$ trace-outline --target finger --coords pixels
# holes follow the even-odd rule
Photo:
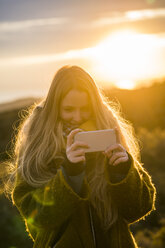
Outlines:
[[[112,155],[112,158],[111,156],[109,162],[110,160],[110,164],[114,164],[115,161],[120,158],[126,158],[128,161],[128,155],[125,153],[114,153],[116,154]]]
[[[120,144],[121,143],[121,139],[119,130],[116,126],[114,129],[116,134],[116,142]]]
[[[85,156],[85,152],[84,149],[81,149],[74,151],[73,154],[74,157],[81,156]]]
[[[124,152],[116,152],[112,153],[112,156],[110,156],[111,163],[112,163],[117,159],[121,157],[125,157],[126,155],[126,153]]]
[[[89,148],[88,144],[85,143],[80,141],[77,141],[75,142],[70,146],[70,150],[73,151],[79,148]]]
[[[113,166],[115,166],[119,164],[120,163],[127,162],[129,160],[125,157],[120,157],[122,158],[118,158],[113,164]]]
[[[74,140],[74,138],[75,134],[83,130],[77,128],[77,129],[72,130],[67,137],[67,146],[71,146]]]
[[[75,158],[69,161],[73,162],[72,163],[85,162],[85,156],[80,156]]]
[[[108,147],[105,151],[105,154],[109,156],[111,155],[113,151],[117,150],[121,151],[125,151],[125,149],[121,144],[117,143],[117,144],[112,145]]]

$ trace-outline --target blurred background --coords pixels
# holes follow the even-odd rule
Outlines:
[[[152,176],[153,181],[157,189],[156,211],[152,212],[146,219],[132,225],[131,229],[135,236],[136,240],[141,248],[165,248],[165,242],[165,134],[165,0],[159,0],[70,0],[27,0],[0,0],[0,161],[4,161],[10,157],[6,151],[11,150],[14,129],[18,126],[21,111],[46,95],[55,72],[62,66],[68,64],[81,66],[93,77],[109,99],[119,103],[124,117],[132,123],[141,146],[141,158],[145,168]],[[26,232],[23,222],[19,214],[8,199],[1,193],[0,198],[0,247],[7,248],[32,248],[32,243]]]

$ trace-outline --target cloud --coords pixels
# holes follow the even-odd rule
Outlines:
[[[25,20],[21,21],[7,22],[0,22],[0,32],[13,32],[23,30],[30,28],[37,27],[46,26],[50,26],[59,25],[64,23],[67,22],[67,18],[46,18],[44,19],[39,19]]]
[[[81,58],[87,58],[91,49],[92,48],[83,48],[85,49],[70,50],[66,52],[62,53],[51,54],[45,55],[34,56],[18,57],[8,58],[0,59],[0,67],[9,66],[21,66],[28,65],[39,64],[55,62],[67,60]]]
[[[111,12],[109,16],[102,17],[95,20],[90,23],[88,23],[88,27],[97,28],[97,27],[101,27],[107,25],[116,24],[126,22],[131,22],[144,20],[149,19],[161,18],[165,18],[165,8],[159,8],[157,9],[153,9],[135,10],[123,12]],[[60,25],[66,23],[68,23],[69,19],[67,18],[62,17],[59,17],[55,18],[48,18],[30,19],[28,20],[16,21],[0,22],[0,32],[14,32],[38,27],[51,26]],[[77,24],[81,27],[83,27],[83,25],[80,20]]]
[[[165,8],[159,8],[157,9],[150,9],[138,10],[123,12],[125,13],[119,12],[112,12],[110,15],[110,17],[106,17],[100,18],[92,22],[91,26],[94,27],[101,27],[107,25],[120,23],[127,22],[139,21],[149,19],[161,18],[165,18]]]
[[[103,40],[102,42],[95,46],[93,46],[81,49],[67,50],[69,51],[59,53],[47,54],[32,56],[12,57],[0,59],[0,67],[2,68],[10,66],[19,67],[29,65],[45,64],[49,63],[60,62],[77,59],[85,59],[89,60],[91,58],[96,56],[98,52],[98,48],[101,46],[103,48],[103,52],[105,49],[105,45]],[[146,43],[152,44],[152,48],[156,51],[161,50],[159,51],[164,51],[165,47],[165,33],[161,33],[156,35],[150,35],[138,34],[138,33],[133,35],[134,39],[137,40],[139,39],[139,42]],[[110,36],[107,38],[108,40],[108,46],[112,46],[113,48],[113,43],[116,43],[115,44],[120,41],[113,39],[117,39],[118,35],[120,35],[118,39],[121,39],[121,33],[117,34],[113,37],[114,36]],[[107,44],[107,40],[106,39],[106,44]]]

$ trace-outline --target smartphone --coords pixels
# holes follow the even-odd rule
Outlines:
[[[81,141],[86,143],[87,145],[88,143],[89,148],[85,148],[85,152],[87,153],[90,152],[94,152],[105,151],[107,147],[108,147],[113,144],[116,144],[116,134],[114,129],[105,129],[105,130],[87,131],[78,132],[74,137],[74,141]]]

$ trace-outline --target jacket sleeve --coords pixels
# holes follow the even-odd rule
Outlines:
[[[82,191],[80,195],[77,195],[67,183],[62,173],[61,169],[59,169],[53,179],[52,179],[45,185],[38,188],[31,187],[18,173],[15,185],[12,195],[13,202],[16,206],[24,219],[27,227],[31,233],[32,238],[35,239],[37,229],[47,228],[56,228],[57,232],[66,224],[74,211],[79,205],[83,201],[84,201],[88,198],[88,194],[87,185],[83,183]]]
[[[135,222],[144,217],[148,214],[155,209],[155,201],[156,191],[154,186],[151,180],[151,178],[145,170],[140,165],[136,167],[131,157],[130,160],[130,165],[127,164],[124,170],[124,165],[119,167],[124,171],[122,175],[124,175],[121,180],[113,180],[114,171],[110,171],[107,162],[105,165],[105,172],[106,178],[110,187],[109,188],[111,193],[112,199],[117,207],[120,215],[129,223]],[[112,175],[109,174],[112,172]]]

